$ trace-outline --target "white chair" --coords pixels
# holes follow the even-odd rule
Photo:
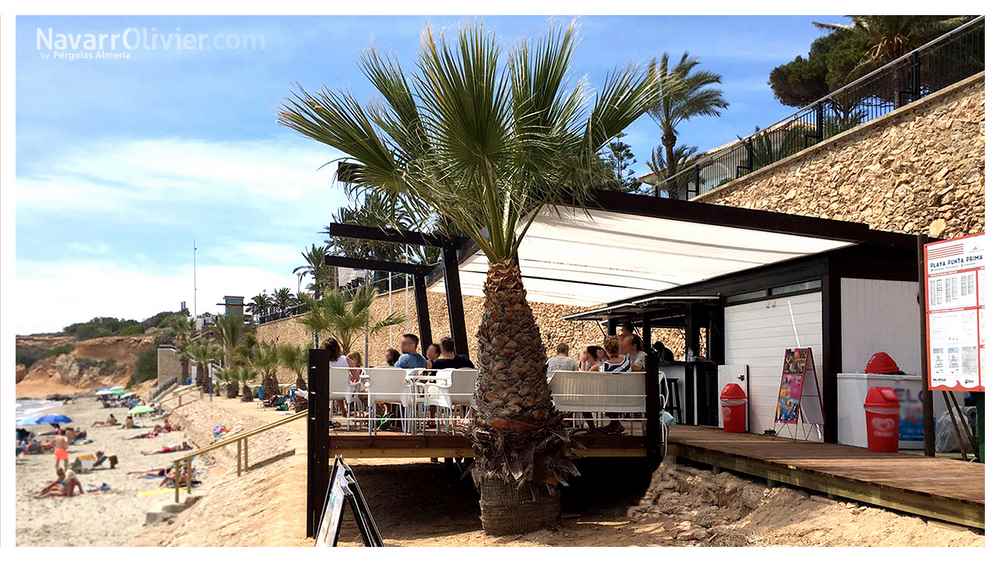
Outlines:
[[[473,398],[478,370],[465,368],[467,369],[444,369],[436,372],[433,381],[423,387],[424,393],[424,405],[433,406],[444,411],[448,425],[450,425],[457,406],[465,409],[467,415],[472,410]]]
[[[350,369],[342,367],[332,367],[329,374],[330,378],[329,384],[331,400],[342,399],[345,401],[345,406],[347,418],[347,428],[350,429],[352,420],[351,416],[351,412],[355,410],[355,406],[359,408],[363,405],[358,395],[361,390],[362,386],[361,382],[352,384],[350,381]]]
[[[403,369],[395,368],[370,368],[365,371],[368,376],[368,424],[369,434],[373,433],[375,416],[375,407],[377,402],[400,406],[403,419],[402,425],[404,432],[412,431],[413,423],[408,420],[412,415],[416,403],[412,387],[406,379],[407,372]]]

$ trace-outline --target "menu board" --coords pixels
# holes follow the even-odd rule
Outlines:
[[[928,385],[930,390],[984,391],[985,327],[985,235],[975,235],[956,239],[926,244],[924,248],[927,337],[927,357],[930,380]]]

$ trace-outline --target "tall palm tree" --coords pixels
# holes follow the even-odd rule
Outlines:
[[[319,348],[319,340],[321,336],[327,332],[330,328],[331,323],[319,301],[315,299],[309,299],[304,302],[307,312],[298,318],[298,322],[310,330],[313,336],[313,348]]]
[[[304,378],[304,374],[308,366],[308,350],[296,345],[288,344],[280,344],[278,347],[279,358],[282,365],[292,371],[296,374],[296,387],[300,389],[306,389],[306,384]]]
[[[326,289],[336,288],[338,284],[336,268],[326,265],[325,260],[326,251],[324,247],[313,244],[300,254],[306,264],[295,268],[293,272],[298,278],[300,286],[304,277],[309,276],[313,277],[312,287],[315,298],[320,298]]]
[[[488,533],[503,534],[539,528],[555,523],[559,513],[556,491],[576,469],[567,457],[568,441],[561,421],[553,406],[544,371],[545,352],[538,327],[527,300],[515,254],[531,222],[544,207],[555,202],[588,202],[596,179],[603,176],[599,153],[609,141],[644,113],[652,101],[652,91],[641,72],[630,69],[609,74],[589,105],[585,83],[568,84],[568,73],[576,38],[572,27],[553,30],[541,41],[515,45],[505,60],[495,38],[480,26],[461,29],[455,46],[425,32],[413,75],[405,75],[399,63],[372,50],[363,55],[361,68],[385,101],[384,105],[361,105],[352,95],[323,89],[313,95],[304,91],[294,94],[279,112],[280,123],[346,154],[346,180],[374,196],[396,197],[414,216],[436,215],[476,242],[489,261],[484,288],[483,316],[477,335],[481,365],[475,393],[476,414],[471,435],[476,454],[475,477],[480,485],[483,526]],[[533,499],[520,503],[512,498],[524,499],[525,487]]]
[[[861,60],[851,74],[855,77],[898,58],[918,47],[967,21],[969,17],[961,16],[896,15],[888,16],[873,16],[850,16],[851,24],[813,22],[816,27],[827,30],[846,32],[862,39],[867,48],[866,57]]]
[[[678,136],[677,127],[683,122],[696,117],[707,116],[715,117],[730,104],[723,98],[721,90],[710,86],[721,84],[721,76],[717,73],[694,70],[700,63],[698,59],[685,52],[672,68],[668,54],[662,54],[658,65],[655,59],[649,62],[646,75],[656,90],[655,100],[646,111],[657,123],[661,131],[661,141],[665,154],[665,169],[661,171],[667,177],[673,176],[679,169]],[[681,193],[680,182],[672,181],[665,186],[671,198],[677,198]],[[657,185],[657,196],[660,189]]]

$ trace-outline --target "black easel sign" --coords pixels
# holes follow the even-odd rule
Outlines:
[[[333,547],[337,545],[342,524],[344,503],[350,505],[365,546],[383,547],[383,541],[356,479],[350,467],[338,456],[335,460],[329,483],[323,512],[316,534],[315,547]]]

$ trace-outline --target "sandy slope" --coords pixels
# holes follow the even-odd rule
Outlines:
[[[899,545],[978,546],[984,543],[981,533],[847,502],[834,501],[785,488],[770,488],[727,474],[717,475],[685,467],[661,467],[648,490],[641,477],[618,464],[588,467],[594,478],[564,496],[564,518],[559,528],[513,537],[487,537],[480,529],[476,496],[470,482],[445,464],[391,460],[351,462],[386,542],[393,546],[625,546],[634,545],[701,546],[829,545],[884,546]],[[251,464],[295,449],[295,455],[278,459],[239,478],[235,477],[234,450],[216,456],[205,498],[172,522],[150,528],[132,544],[155,545],[308,546],[304,535],[305,423],[303,419],[265,437],[251,438]],[[216,399],[211,403],[200,401],[179,409],[196,435],[223,420],[251,427],[282,415],[234,400]],[[358,544],[350,523],[343,533],[344,544]]]

